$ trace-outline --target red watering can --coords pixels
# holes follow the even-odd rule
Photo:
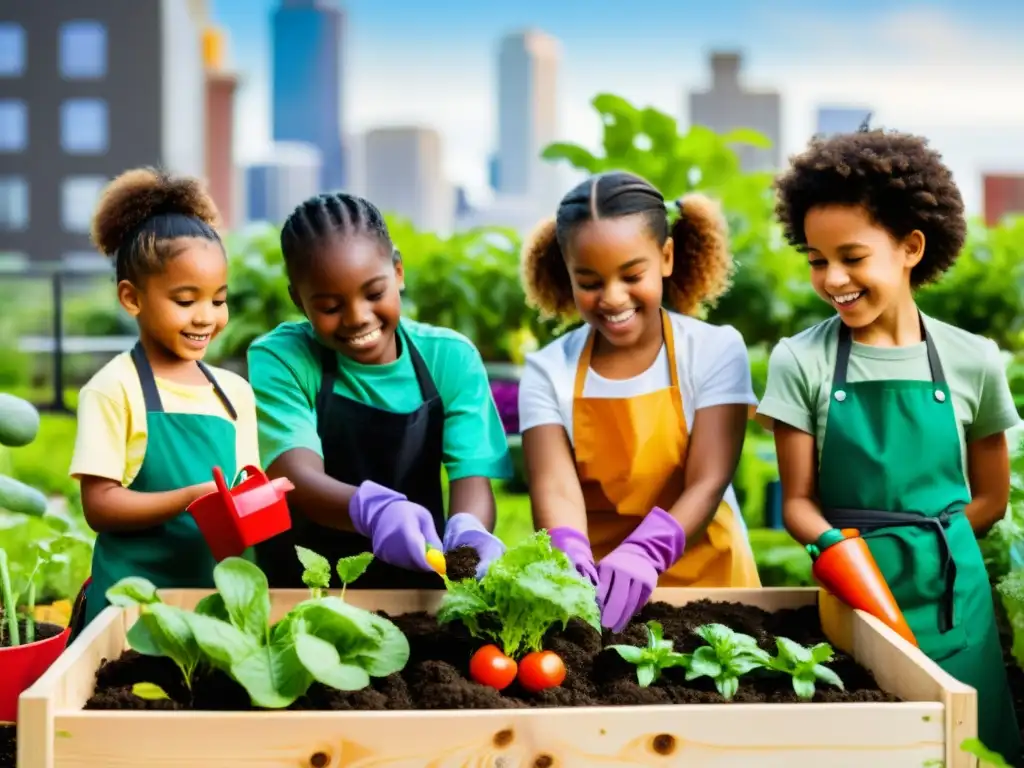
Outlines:
[[[246,479],[228,488],[221,467],[214,467],[213,472],[217,490],[195,500],[187,509],[196,522],[216,560],[220,561],[228,557],[242,555],[246,549],[282,533],[291,527],[290,515],[284,495],[295,488],[287,478],[270,479],[258,468],[250,465],[243,468]]]

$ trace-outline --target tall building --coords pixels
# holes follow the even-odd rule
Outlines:
[[[507,35],[500,42],[497,73],[498,123],[497,166],[490,175],[497,185],[497,191],[503,196],[532,196],[543,206],[559,199],[564,190],[559,189],[556,166],[542,159],[540,154],[546,146],[556,140],[558,126],[557,103],[557,87],[560,47],[556,38],[537,30],[526,30]]]
[[[235,74],[226,70],[224,65],[225,51],[225,34],[214,26],[207,26],[203,31],[203,52],[206,71],[206,176],[210,192],[220,211],[224,228],[229,229],[235,225],[237,212],[235,208],[237,198],[234,156],[234,111],[238,79]]]
[[[275,225],[281,225],[297,206],[306,199],[320,192],[320,179],[322,167],[322,157],[319,149],[311,145],[294,142],[278,142],[271,147],[266,156],[246,169],[247,220],[251,222],[268,222]]]
[[[0,13],[0,250],[32,262],[102,263],[87,236],[98,195],[111,177],[131,167],[156,164],[178,173],[205,176],[205,116],[203,67],[199,37],[187,0],[158,0],[126,3],[122,0],[48,0],[44,2],[6,3]]]
[[[823,136],[830,136],[836,134],[856,132],[866,121],[870,121],[872,110],[866,107],[852,106],[822,106],[817,109],[816,134]]]
[[[382,128],[369,131],[365,137],[364,152],[366,196],[384,212],[408,218],[417,228],[443,234],[450,233],[453,223],[455,197],[444,175],[442,141],[438,132],[430,128],[410,126]]]
[[[993,174],[983,174],[983,196],[984,216],[987,227],[997,226],[1003,217],[1010,215],[1024,215],[1024,174]]]
[[[345,186],[347,178],[342,138],[342,109],[344,97],[341,51],[346,16],[335,0],[282,0],[280,7],[273,12],[272,24],[273,48],[272,81],[272,137],[276,141],[309,143],[318,148],[322,158],[321,186],[325,190],[335,190]]]
[[[781,97],[777,91],[753,91],[745,89],[740,81],[742,58],[738,53],[716,52],[710,58],[712,80],[711,89],[689,93],[689,112],[691,124],[702,125],[721,134],[737,128],[750,128],[763,134],[773,143],[770,148],[764,149],[748,146],[738,146],[737,150],[743,169],[747,171],[773,171],[781,166]]]

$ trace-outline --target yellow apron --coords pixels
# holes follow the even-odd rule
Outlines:
[[[678,378],[672,325],[668,313],[662,311],[664,341],[667,351],[671,382],[668,388],[628,398],[595,398],[582,396],[593,349],[594,332],[591,328],[576,370],[573,406],[573,437],[576,466],[586,504],[589,536],[595,560],[600,560],[623,541],[655,505],[668,511],[682,494],[689,437]],[[703,536],[688,541],[683,557],[660,577],[659,587],[733,587],[756,588],[762,586],[744,526],[737,513],[723,500]]]

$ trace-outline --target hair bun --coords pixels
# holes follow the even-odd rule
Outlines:
[[[215,228],[220,220],[216,206],[201,182],[196,177],[174,176],[165,171],[153,168],[141,168],[127,171],[111,181],[101,195],[92,223],[91,238],[95,246],[107,256],[113,256],[127,237],[148,219],[159,214],[176,213],[194,217]]]

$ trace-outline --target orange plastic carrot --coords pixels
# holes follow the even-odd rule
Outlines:
[[[853,608],[862,610],[878,618],[911,643],[917,646],[917,642],[900,609],[866,542],[861,537],[849,537],[825,549],[814,562],[812,568],[813,575],[825,589]]]

